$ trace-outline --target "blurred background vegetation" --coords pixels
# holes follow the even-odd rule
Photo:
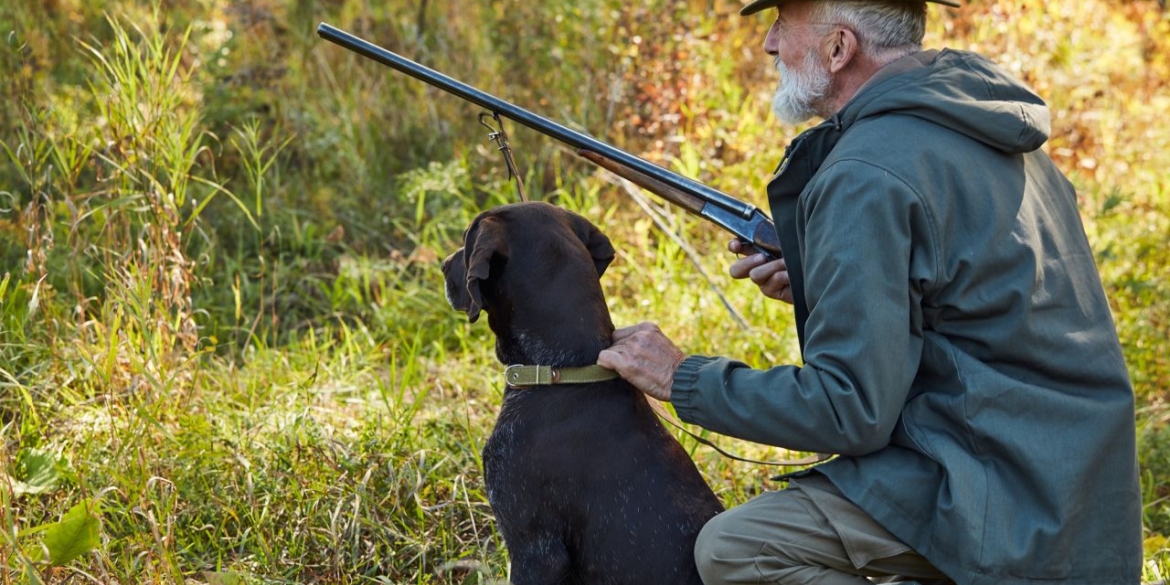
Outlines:
[[[767,109],[776,78],[760,48],[768,17],[739,18],[737,4],[723,0],[564,1],[332,0],[46,0],[0,4],[0,583],[493,583],[506,579],[507,561],[483,493],[478,456],[503,392],[485,322],[469,325],[445,303],[437,261],[458,246],[461,231],[479,210],[513,200],[513,186],[473,107],[316,38],[314,28],[324,20],[535,111],[763,206],[763,183],[797,129],[780,127]],[[1165,269],[1170,259],[1170,16],[1155,0],[975,0],[958,11],[932,5],[928,45],[981,51],[1033,86],[1053,107],[1053,136],[1045,148],[1075,183],[1136,388],[1146,527],[1147,581],[1164,578],[1170,531],[1170,288]],[[758,365],[798,359],[789,311],[726,277],[725,235],[671,210],[640,202],[560,146],[519,127],[508,126],[530,194],[583,213],[611,235],[620,256],[603,281],[617,324],[656,320],[690,352],[734,355]],[[684,439],[712,486],[730,506],[774,485],[770,470],[727,461]],[[729,444],[746,455],[769,456],[766,448]]]

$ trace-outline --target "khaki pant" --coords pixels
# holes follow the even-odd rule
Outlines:
[[[697,565],[705,585],[756,583],[774,583],[788,585],[869,585],[876,582],[920,583],[924,585],[954,585],[949,579],[925,559],[879,525],[861,510],[843,497],[826,477],[815,474],[792,481],[787,489],[763,494],[710,520],[699,535],[695,550]]]

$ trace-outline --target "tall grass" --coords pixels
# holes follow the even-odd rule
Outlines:
[[[502,394],[489,331],[447,308],[438,267],[476,212],[514,198],[500,159],[475,119],[477,110],[316,39],[311,30],[326,20],[762,206],[766,174],[798,129],[780,128],[766,113],[774,80],[758,47],[766,22],[736,17],[734,3],[660,0],[476,4],[185,0],[164,3],[58,0],[0,5],[0,352],[0,583],[501,583],[508,563],[483,491],[479,455]],[[1075,179],[1139,396],[1148,580],[1164,578],[1170,530],[1170,413],[1164,405],[1170,372],[1164,349],[1170,329],[1165,242],[1170,213],[1167,142],[1170,19],[1151,1],[1038,4],[1013,0],[935,11],[928,42],[984,51],[1030,83],[1054,106],[1052,156]],[[583,213],[611,235],[619,254],[603,281],[616,323],[656,320],[690,352],[728,354],[760,365],[799,360],[789,311],[728,278],[723,233],[654,202],[641,206],[583,162],[528,130],[508,126],[530,194]],[[729,506],[774,486],[771,470],[727,461],[683,439],[715,490]],[[760,445],[733,444],[747,456],[774,456]]]

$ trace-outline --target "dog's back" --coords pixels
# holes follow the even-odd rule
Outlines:
[[[495,430],[485,446],[483,456],[489,498],[512,559],[512,581],[519,585],[532,583],[647,584],[701,583],[694,566],[693,545],[700,528],[723,508],[677,440],[663,428],[639,391],[620,379],[579,385],[546,385],[507,389]],[[465,233],[465,247],[444,261],[448,301],[474,321],[484,308],[496,338],[496,353],[502,363],[572,367],[594,364],[598,353],[610,344],[613,328],[598,280],[615,254],[607,238],[584,218],[547,204],[530,203],[505,206],[480,215]]]

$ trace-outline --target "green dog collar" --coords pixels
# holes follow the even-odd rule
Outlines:
[[[573,367],[559,368],[551,366],[529,365],[510,365],[505,369],[504,374],[506,385],[514,387],[521,387],[558,384],[576,384],[591,383],[612,380],[619,377],[617,372],[596,365],[580,367]]]

